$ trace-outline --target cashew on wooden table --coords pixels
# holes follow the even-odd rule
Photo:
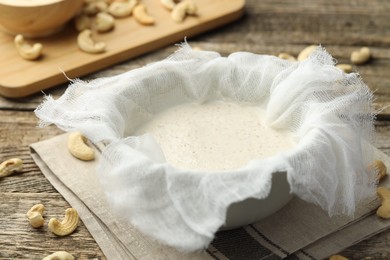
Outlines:
[[[75,209],[71,208],[67,208],[65,212],[65,216],[63,220],[61,221],[55,218],[51,218],[48,225],[49,230],[58,236],[65,236],[71,234],[77,227],[79,222],[79,218],[78,213]]]
[[[45,257],[41,260],[74,260],[75,258],[69,253],[65,251],[58,251]]]
[[[0,164],[0,178],[8,176],[23,169],[23,162],[21,159],[17,158],[13,158],[5,161]]]
[[[27,215],[29,221],[32,227],[37,228],[42,227],[44,224],[43,213],[45,209],[44,205],[42,204],[36,204],[28,211],[26,215]]]

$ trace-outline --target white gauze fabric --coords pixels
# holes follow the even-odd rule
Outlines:
[[[197,250],[207,246],[220,226],[224,224],[227,210],[230,204],[249,198],[265,198],[270,190],[272,174],[276,172],[286,172],[291,191],[302,199],[317,204],[332,214],[353,214],[358,202],[374,194],[375,187],[374,174],[367,167],[373,160],[370,145],[374,133],[373,122],[374,114],[371,105],[373,95],[356,73],[346,74],[334,66],[334,59],[320,47],[308,60],[297,62],[283,60],[273,56],[239,52],[223,57],[214,52],[192,50],[189,45],[183,44],[179,50],[166,59],[117,76],[97,79],[90,82],[74,80],[62,97],[55,100],[50,96],[34,111],[41,120],[40,125],[54,124],[66,131],[80,131],[94,143],[103,142],[107,143],[97,173],[114,213],[136,226],[141,231],[165,244],[187,251]],[[205,102],[215,99],[254,105],[266,109],[266,121],[271,127],[293,131],[299,144],[293,149],[269,158],[254,160],[241,169],[214,173],[180,170],[167,163],[159,146],[150,135],[131,136],[134,129],[160,111],[170,107],[188,102]]]

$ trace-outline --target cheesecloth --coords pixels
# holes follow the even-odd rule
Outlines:
[[[252,197],[261,199],[267,197],[270,190],[272,174],[276,172],[287,172],[287,178],[293,193],[305,200],[319,205],[330,214],[353,214],[358,202],[374,194],[375,188],[374,172],[367,167],[373,162],[371,144],[374,132],[373,121],[375,115],[371,106],[373,94],[355,73],[346,74],[334,66],[335,61],[321,46],[306,60],[299,62],[283,60],[273,56],[240,52],[224,57],[215,52],[193,50],[185,43],[174,54],[164,60],[112,77],[102,78],[87,82],[74,79],[64,95],[56,100],[48,96],[35,112],[40,119],[40,126],[54,124],[66,131],[80,131],[94,143],[103,142],[107,144],[96,172],[114,212],[134,225],[141,231],[165,244],[187,251],[197,250],[206,247],[225,220],[227,208],[233,203]],[[159,146],[150,135],[130,136],[135,128],[156,113],[169,107],[188,102],[205,102],[216,99],[251,104],[266,109],[266,121],[270,126],[293,131],[298,143],[293,149],[265,159],[252,160],[245,167],[235,170],[212,173],[180,170],[167,163]]]

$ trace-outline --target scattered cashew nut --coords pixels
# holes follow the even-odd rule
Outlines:
[[[21,159],[17,158],[12,158],[1,163],[0,166],[0,178],[8,176],[23,169],[23,162]]]
[[[301,61],[307,59],[317,48],[317,46],[315,45],[311,45],[307,47],[302,50],[299,54],[297,58],[298,61]]]
[[[74,132],[69,135],[68,140],[68,149],[73,156],[81,160],[87,161],[92,160],[95,158],[94,150],[86,144],[87,139],[79,132]]]
[[[293,56],[287,53],[279,53],[278,57],[285,60],[293,61],[297,61],[297,59]]]
[[[17,34],[14,40],[14,44],[16,47],[18,52],[21,57],[27,60],[34,60],[38,59],[41,55],[42,53],[43,45],[39,43],[35,43],[31,45],[25,41],[23,36],[21,34]]]
[[[142,4],[140,4],[136,6],[133,11],[133,15],[137,22],[138,22],[144,25],[151,25],[155,23],[155,19],[151,16],[148,14],[146,6]]]
[[[106,2],[104,1],[92,1],[94,2],[90,2],[86,3],[86,6],[84,6],[83,11],[86,14],[91,16],[95,15],[100,12],[105,12],[108,10],[108,6]]]
[[[58,251],[54,253],[43,258],[42,260],[74,260],[75,258],[69,253],[65,251]]]
[[[387,169],[384,163],[380,160],[375,160],[373,166],[374,168],[377,172],[377,181],[379,182],[383,179],[388,175],[387,173]]]
[[[160,2],[162,5],[162,6],[171,11],[172,10],[173,10],[176,5],[175,1],[173,0],[160,0]]]
[[[95,53],[93,54],[105,52],[106,48],[106,44],[102,42],[95,42],[92,38],[92,31],[88,29],[86,29],[79,33],[79,34],[77,38],[77,42],[80,49],[85,52],[90,53]]]
[[[27,215],[29,221],[32,227],[37,228],[42,227],[44,224],[43,213],[45,209],[43,204],[36,204],[28,211],[26,215]]]
[[[347,260],[349,259],[345,257],[340,255],[333,255],[329,257],[329,260]]]
[[[90,29],[91,27],[91,18],[84,14],[77,16],[74,19],[74,24],[77,31],[82,31],[86,29]]]
[[[342,70],[346,73],[351,73],[352,71],[352,65],[348,64],[337,64],[336,67]]]
[[[357,51],[352,52],[351,57],[351,59],[350,57],[352,63],[357,65],[361,65],[367,63],[371,57],[371,52],[369,48],[368,47],[364,47]]]
[[[384,187],[378,187],[377,190],[377,194],[381,201],[381,205],[378,209],[376,213],[377,215],[378,216],[382,218],[389,219],[390,217],[390,190]]]
[[[55,218],[51,218],[48,225],[49,230],[58,236],[65,236],[71,234],[77,227],[79,222],[79,218],[78,213],[75,209],[71,208],[67,208],[65,212],[65,216],[63,220],[61,222],[57,219]]]
[[[108,12],[112,15],[117,18],[121,18],[129,16],[132,14],[134,8],[137,4],[137,0],[130,0],[128,1],[122,2],[118,2],[116,1],[111,3],[108,8]]]
[[[197,11],[197,7],[195,3],[191,0],[184,0],[175,6],[171,13],[171,16],[172,20],[178,23],[182,23],[187,15],[196,15]]]
[[[105,32],[109,31],[113,29],[115,25],[115,20],[113,16],[109,14],[104,12],[101,12],[97,14],[95,21],[96,30],[99,32]]]

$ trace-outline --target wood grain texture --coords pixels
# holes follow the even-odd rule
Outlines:
[[[243,14],[244,0],[215,0],[211,2],[206,0],[197,0],[197,6],[201,11],[199,15],[187,17],[182,23],[177,23],[172,20],[169,13],[158,1],[150,0],[144,0],[143,2],[157,22],[150,26],[143,26],[130,17],[122,19],[116,19],[114,29],[108,33],[102,34],[93,33],[93,37],[96,41],[106,43],[107,47],[105,52],[97,54],[91,54],[80,51],[76,41],[78,33],[71,24],[58,34],[51,35],[38,41],[44,46],[43,57],[35,62],[22,59],[15,50],[12,36],[0,33],[0,52],[4,56],[0,61],[0,94],[7,97],[20,97],[28,95],[66,81],[62,71],[66,73],[71,77],[78,77],[111,65],[173,43],[187,36],[192,36],[238,19]]]
[[[191,45],[218,52],[225,56],[235,51],[247,51],[262,54],[277,54],[284,51],[297,55],[306,45],[320,43],[340,62],[349,64],[349,56],[352,51],[366,45],[373,50],[373,59],[366,65],[355,67],[369,87],[375,91],[375,107],[385,109],[378,117],[376,125],[377,137],[376,144],[378,148],[390,156],[390,20],[387,16],[390,12],[390,2],[386,0],[361,0],[347,1],[325,0],[286,0],[282,1],[266,0],[247,0],[246,16],[235,23],[196,37],[188,39]],[[29,97],[14,99],[0,98],[0,160],[16,157],[24,159],[27,167],[20,173],[0,180],[0,259],[38,259],[57,250],[67,250],[80,259],[105,259],[102,253],[82,222],[71,237],[57,238],[45,230],[35,230],[29,227],[24,213],[35,203],[45,202],[47,210],[46,221],[52,216],[60,216],[68,205],[45,178],[30,157],[28,145],[34,142],[46,139],[61,133],[56,127],[50,127],[42,129],[36,127],[38,122],[32,112],[42,100],[43,95],[39,93]],[[382,233],[361,242],[344,250],[341,254],[351,259],[363,259],[367,257],[374,259],[390,259],[390,229]],[[169,46],[89,75],[81,79],[88,80],[96,78],[116,75],[162,59],[174,52],[176,46]],[[64,92],[67,83],[44,92],[57,98]]]

